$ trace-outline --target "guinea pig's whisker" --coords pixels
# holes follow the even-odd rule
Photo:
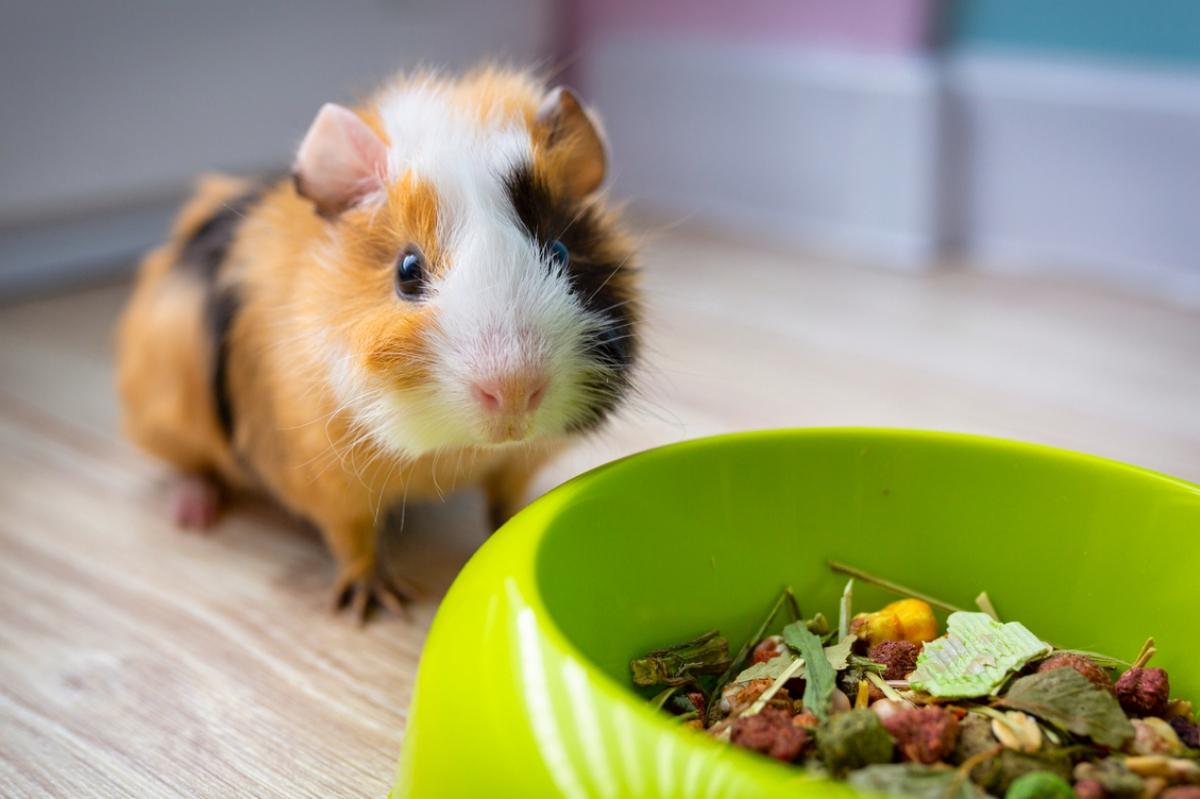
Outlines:
[[[592,293],[584,304],[590,303],[600,291],[604,289],[615,275],[628,264],[632,256],[628,256],[618,264],[610,273],[606,278]]]

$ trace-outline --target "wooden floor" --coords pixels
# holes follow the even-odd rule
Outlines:
[[[126,446],[116,434],[109,333],[126,288],[110,287],[0,309],[0,796],[169,796],[356,797],[385,795],[401,740],[420,646],[441,592],[484,534],[479,498],[463,496],[442,507],[410,511],[396,566],[426,589],[410,620],[382,616],[363,631],[323,612],[331,565],[313,533],[264,505],[241,506],[209,538],[179,533],[165,519],[164,472]],[[650,238],[644,260],[651,304],[650,357],[641,398],[611,430],[577,448],[542,477],[540,489],[612,456],[674,439],[736,429],[789,425],[893,425],[974,431],[1049,443],[1123,459],[1200,481],[1200,316],[1099,291],[950,272],[916,278],[800,258],[675,231]]]

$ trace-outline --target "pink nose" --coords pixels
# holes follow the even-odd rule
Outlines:
[[[518,416],[533,412],[540,404],[547,388],[547,380],[539,374],[514,373],[502,376],[476,380],[471,387],[473,394],[485,411],[491,414],[507,416]]]

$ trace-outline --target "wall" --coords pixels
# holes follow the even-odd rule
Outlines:
[[[948,258],[980,268],[1103,281],[1186,304],[1200,304],[1200,227],[1191,220],[1200,198],[1200,7],[1194,0],[1054,0],[961,0],[957,2],[804,0],[794,3],[661,0],[577,0],[566,63],[607,119],[614,152],[614,189],[665,217],[704,221],[833,254],[908,269],[928,268]]]
[[[951,201],[953,239],[976,266],[999,271],[1055,275],[1106,282],[1188,305],[1200,305],[1200,228],[1193,219],[1200,202],[1200,33],[1200,4],[1187,0],[1054,0],[966,0],[953,5],[945,81],[948,112],[943,135],[955,142],[961,158],[954,164],[956,191]]]
[[[961,49],[1001,49],[1128,62],[1185,66],[1200,65],[1200,4],[1192,0],[1007,0],[963,0],[951,5],[948,11],[951,45]]]
[[[307,0],[172,2],[141,0],[106,3],[72,0],[0,1],[0,171],[0,294],[94,273],[106,263],[122,269],[130,256],[160,236],[173,203],[197,172],[220,169],[250,171],[287,167],[293,148],[320,104],[331,99],[352,100],[398,69],[426,63],[461,69],[488,55],[530,64],[544,60],[553,27],[552,0],[497,0],[483,4],[462,0]]]
[[[909,267],[927,262],[937,248],[936,190],[936,77],[922,53],[934,6],[926,0],[865,0],[853,4],[830,0],[778,3],[750,0],[735,7],[717,2],[579,0],[573,31],[578,62],[573,74],[605,117],[614,153],[613,184],[616,191],[666,215],[713,222],[781,241]]]
[[[642,32],[707,34],[735,40],[766,42],[796,42],[877,52],[902,52],[916,49],[924,43],[933,6],[929,0],[857,0],[853,3],[834,0],[745,0],[734,7],[724,0],[578,0],[573,5],[575,9],[574,40],[638,31]]]

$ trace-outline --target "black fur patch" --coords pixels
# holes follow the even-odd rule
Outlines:
[[[228,384],[229,332],[240,305],[240,300],[235,289],[231,287],[220,288],[210,287],[206,303],[205,313],[212,349],[211,389],[218,421],[226,440],[232,441],[234,427],[234,413]]]
[[[261,191],[255,190],[230,201],[201,225],[191,237],[184,242],[177,265],[178,268],[203,280],[205,284],[205,304],[204,313],[211,349],[210,385],[218,422],[227,440],[232,440],[234,428],[234,411],[228,384],[229,334],[240,306],[240,301],[236,287],[222,284],[218,279],[238,230],[247,213],[261,196]]]
[[[248,211],[257,201],[261,195],[260,190],[254,190],[229,201],[207,220],[184,242],[177,265],[211,281],[215,279],[240,226]]]
[[[600,214],[591,206],[566,198],[555,197],[548,186],[536,178],[531,168],[522,166],[506,177],[506,187],[518,219],[539,245],[545,248],[554,240],[560,240],[569,250],[568,276],[574,291],[586,309],[604,318],[608,323],[589,345],[585,355],[611,369],[610,376],[590,387],[596,399],[588,416],[574,424],[574,432],[582,432],[597,427],[623,398],[629,386],[631,369],[637,356],[633,299],[624,282],[613,279],[618,270],[634,268],[625,254],[616,260]]]

